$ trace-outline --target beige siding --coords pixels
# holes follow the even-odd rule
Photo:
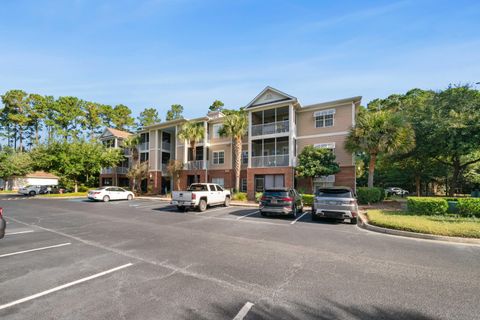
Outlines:
[[[354,165],[352,153],[350,153],[344,149],[344,142],[346,138],[346,135],[337,135],[339,136],[334,136],[320,137],[304,139],[298,139],[297,141],[298,155],[302,151],[305,146],[309,145],[313,145],[323,143],[335,143],[335,150],[336,160],[340,166],[349,166]]]
[[[231,144],[224,144],[220,145],[214,145],[209,147],[209,153],[208,157],[209,161],[209,169],[215,170],[216,169],[232,169],[232,155]],[[213,164],[213,152],[216,151],[221,151],[223,150],[225,154],[225,157],[224,164]]]
[[[348,131],[352,125],[352,103],[347,104],[334,106],[335,107],[323,107],[320,109],[311,110],[303,112],[297,112],[296,116],[297,118],[296,127],[297,125],[297,137],[301,136],[332,133],[335,132]],[[328,109],[335,109],[336,111],[334,118],[334,124],[332,127],[318,128],[315,127],[315,121],[314,112],[321,110],[326,110]]]
[[[210,123],[208,124],[209,128],[208,127],[209,137],[209,142],[213,144],[216,143],[228,142],[232,139],[229,137],[222,137],[214,138],[214,134],[213,127],[214,124],[221,124],[221,122],[217,122],[215,123]]]

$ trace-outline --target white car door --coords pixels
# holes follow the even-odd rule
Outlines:
[[[122,188],[117,188],[118,190],[118,199],[125,200],[127,199],[128,193],[127,191]]]
[[[224,192],[223,188],[220,185],[216,185],[217,191],[217,203],[223,203],[225,201],[224,196]]]

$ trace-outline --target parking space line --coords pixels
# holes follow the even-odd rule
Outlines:
[[[254,305],[253,303],[249,302],[247,302],[241,309],[238,313],[233,319],[234,320],[243,320],[244,318],[250,310]]]
[[[201,212],[196,212],[195,215],[197,215],[207,213],[213,212],[221,210],[224,210],[228,208],[226,207],[222,207],[218,208],[212,209],[207,209],[207,210],[203,212],[199,211]]]
[[[5,236],[8,236],[22,234],[31,233],[35,231],[33,230],[24,230],[26,231],[21,231],[9,233],[6,233]]]
[[[38,248],[26,250],[0,255],[0,258],[10,256],[26,253],[38,251],[45,250],[53,248],[56,248],[72,244],[69,242],[67,243],[66,243],[50,246]]]
[[[96,274],[68,283],[62,285],[42,292],[8,303],[0,306],[0,310],[32,300],[61,290],[93,279],[106,275],[125,268],[129,267],[133,265],[132,263],[127,263],[127,264],[114,268]]]
[[[257,213],[259,213],[258,209],[257,211],[252,212],[242,216],[236,218],[236,220],[239,220],[249,216],[253,215]]]
[[[293,225],[294,224],[304,216],[308,213],[307,211],[305,212],[300,216],[290,223],[291,224]]]

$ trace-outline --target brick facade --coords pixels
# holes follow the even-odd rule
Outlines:
[[[349,187],[355,189],[355,166],[344,166],[340,168],[340,172],[335,175],[335,179],[334,186],[342,186]],[[312,193],[311,186],[311,178],[300,178],[299,176],[296,180],[296,188],[301,190],[305,190],[306,193]]]
[[[294,187],[294,167],[275,167],[273,168],[251,168],[247,169],[247,195],[249,200],[255,200],[255,180],[254,182],[255,175],[284,174],[284,179],[285,187]]]

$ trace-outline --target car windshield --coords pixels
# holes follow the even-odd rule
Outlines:
[[[327,197],[346,198],[352,198],[352,195],[350,191],[342,189],[321,189],[317,191],[316,196],[319,197]]]
[[[206,185],[198,184],[192,184],[188,189],[188,191],[208,191]]]
[[[277,190],[268,190],[264,192],[264,196],[273,197],[286,197],[288,196],[288,192],[287,191]]]

